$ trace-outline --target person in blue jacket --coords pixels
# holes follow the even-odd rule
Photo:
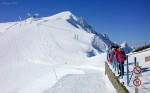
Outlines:
[[[110,56],[112,52],[112,45],[109,45],[109,46],[106,52],[107,52],[107,61],[109,61]]]

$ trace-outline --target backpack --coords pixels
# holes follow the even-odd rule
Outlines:
[[[126,59],[126,55],[124,51],[122,51],[125,56],[124,57],[125,61]]]
[[[124,56],[125,61],[126,60],[126,56]]]

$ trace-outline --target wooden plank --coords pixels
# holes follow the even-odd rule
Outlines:
[[[145,58],[145,62],[146,62],[150,61],[150,56],[146,57]]]

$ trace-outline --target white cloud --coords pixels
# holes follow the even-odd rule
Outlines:
[[[1,2],[0,4],[7,5],[17,5],[19,3],[15,2]]]

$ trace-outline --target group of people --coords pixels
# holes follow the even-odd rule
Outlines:
[[[114,46],[110,45],[107,51],[108,55],[108,58],[107,58],[110,63],[112,64],[112,63],[114,59],[114,54],[115,56],[117,60],[116,60],[118,64],[117,65],[119,69],[118,73],[120,77],[121,76],[124,75],[124,63],[126,59],[126,55],[124,51],[118,46]]]

